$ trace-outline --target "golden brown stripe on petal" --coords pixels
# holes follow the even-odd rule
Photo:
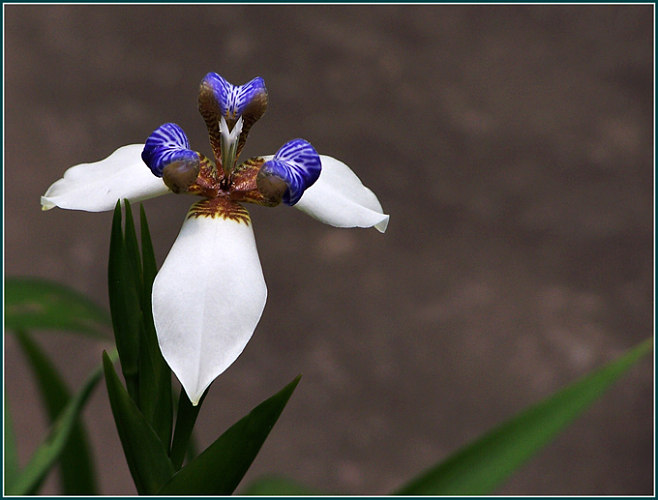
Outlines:
[[[191,206],[187,218],[196,217],[222,218],[226,220],[231,220],[240,223],[250,224],[250,217],[248,211],[241,205],[227,198],[221,197],[202,200]]]

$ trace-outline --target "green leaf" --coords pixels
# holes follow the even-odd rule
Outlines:
[[[114,213],[111,233],[108,272],[108,281],[110,308],[117,350],[118,350],[123,374],[126,381],[128,392],[133,399],[138,400],[138,381],[139,365],[141,316],[140,299],[133,273],[128,258],[122,227],[122,218],[120,202],[117,202]]]
[[[143,279],[141,286],[141,305],[143,321],[142,340],[140,344],[140,408],[143,413],[158,435],[163,443],[169,443],[171,439],[173,415],[173,408],[171,382],[171,371],[161,354],[152,317],[151,295],[153,281],[157,273],[157,267],[145,212],[140,204],[140,220],[142,253],[141,258],[142,262],[141,266]],[[140,257],[137,253],[134,258],[140,262]],[[135,253],[137,251],[135,242]]]
[[[140,368],[139,389],[139,408],[147,421],[152,427],[162,442],[169,444],[171,437],[173,414],[171,392],[171,375],[167,368],[163,369],[160,355],[156,356],[149,348],[146,341],[141,341],[140,346],[140,353],[139,364]],[[141,332],[144,337],[146,328],[142,327]]]
[[[151,292],[152,284],[157,273],[157,265],[145,211],[142,204],[140,207],[140,225],[143,267],[143,273],[145,297],[149,303],[151,299]]]
[[[240,494],[250,496],[313,496],[326,495],[323,493],[319,493],[301,484],[287,478],[276,476],[258,478],[248,485]]]
[[[256,407],[246,416],[231,427],[195,459],[178,472],[157,494],[163,495],[227,495],[233,492],[248,469],[284,408],[301,377],[298,376],[279,392]]]
[[[189,451],[189,443],[196,420],[202,404],[208,392],[207,388],[196,406],[193,406],[182,388],[179,397],[175,429],[171,449],[170,457],[173,464],[176,469],[180,469],[187,452]]]
[[[141,258],[138,246],[133,216],[131,206],[128,200],[124,200],[125,212],[125,223],[124,238],[126,254],[131,271],[131,276],[134,281],[134,285],[137,289],[141,298],[142,294],[141,292],[142,286],[142,273]]]
[[[14,330],[20,328],[30,330],[39,329],[68,331],[100,338],[107,338],[110,319],[107,312],[76,291],[60,284],[42,279],[32,278],[7,277],[5,281],[5,328]]]
[[[425,472],[396,492],[401,495],[489,495],[505,479],[549,442],[601,395],[614,382],[618,379],[643,356],[652,351],[653,339],[648,339],[622,356],[563,389],[547,399],[527,409],[460,450],[443,462]]]
[[[134,481],[139,494],[154,494],[174,473],[174,468],[168,457],[166,448],[124,388],[115,372],[110,360],[104,352],[103,361],[108,393],[113,414],[126,459]]]
[[[186,452],[185,456],[188,462],[190,462],[199,455],[198,444],[193,433],[192,433],[189,438]]]
[[[11,415],[5,390],[4,397],[4,419],[4,473],[5,489],[10,490],[13,486],[19,474],[19,467],[17,450],[12,418]]]
[[[70,437],[60,456],[60,470],[62,490],[63,495],[97,495],[93,459],[89,449],[87,436],[83,425],[78,418],[70,430]],[[71,398],[69,391],[55,367],[45,354],[27,333],[19,330],[17,334],[18,341],[30,363],[42,396],[43,402],[51,422],[55,421]]]
[[[13,483],[6,486],[5,494],[10,495],[29,495],[41,481],[57,461],[68,440],[80,413],[101,377],[102,372],[99,368],[93,372],[81,390],[68,403],[57,419],[45,441],[39,446],[32,456],[28,464],[23,469]]]

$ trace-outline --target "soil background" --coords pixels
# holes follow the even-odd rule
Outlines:
[[[642,341],[653,333],[653,6],[284,5],[110,6],[5,5],[5,274],[60,280],[107,306],[106,270],[111,215],[40,209],[39,196],[72,165],[102,159],[121,145],[142,142],[159,125],[173,120],[184,128],[194,149],[210,154],[205,126],[196,109],[198,83],[211,70],[237,84],[262,75],[269,90],[270,108],[251,132],[243,157],[273,153],[287,140],[303,136],[320,152],[343,159],[372,188],[391,217],[388,233],[330,228],[289,207],[250,209],[270,298],[254,337],[236,363],[214,382],[199,417],[198,443],[204,447],[243,414],[302,372],[303,379],[242,485],[266,473],[283,474],[325,492],[385,494],[498,423]],[[653,493],[653,362],[647,358],[553,443],[497,491],[502,494],[648,495]],[[24,463],[46,431],[45,420],[26,364],[10,333],[5,336],[5,381]],[[105,495],[135,493],[116,433],[104,387],[100,386],[85,413]],[[78,387],[109,345],[63,334],[37,335],[73,387]],[[192,199],[173,195],[145,203],[159,264],[164,260]],[[58,491],[53,478],[43,491]]]

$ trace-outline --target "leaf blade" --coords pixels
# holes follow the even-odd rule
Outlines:
[[[20,472],[18,458],[13,422],[5,390],[4,399],[5,407],[4,418],[4,470],[5,488],[10,489],[12,488]]]
[[[275,476],[266,476],[258,479],[250,483],[245,489],[241,491],[240,495],[249,496],[314,496],[325,495],[324,493],[320,493],[304,485],[285,477]]]
[[[138,292],[135,285],[134,277],[131,272],[122,226],[121,202],[117,202],[114,212],[111,233],[108,269],[108,285],[110,309],[116,344],[120,360],[122,372],[126,381],[128,392],[134,400],[138,400],[139,349],[141,318],[141,312]]]
[[[80,413],[100,379],[103,371],[99,368],[92,373],[85,384],[69,402],[59,416],[46,439],[33,454],[29,462],[22,470],[13,483],[7,486],[6,495],[28,495],[37,484],[41,481],[56,462],[62,450],[70,437],[70,433]]]
[[[654,339],[648,339],[619,358],[608,363],[601,368],[581,378],[553,395],[521,412],[455,453],[446,460],[418,476],[394,493],[398,495],[488,495],[513,472],[553,439],[559,432],[578,416],[643,356],[652,351]]]
[[[141,296],[142,286],[142,271],[141,258],[138,246],[135,227],[131,206],[127,199],[124,203],[125,211],[124,238],[126,253],[131,272],[130,274],[139,295]]]
[[[227,495],[233,492],[248,469],[291,396],[301,377],[298,376],[280,391],[263,402],[230,428],[194,460],[178,472],[159,490],[158,495]]]
[[[120,381],[108,356],[104,352],[103,357],[103,363],[107,388],[113,414],[126,459],[139,494],[153,494],[174,474],[174,469],[167,455],[166,448],[124,388]]]
[[[92,495],[97,494],[93,457],[89,448],[87,435],[83,423],[78,419],[73,425],[70,432],[70,436],[59,457],[62,494],[67,495]],[[43,403],[51,423],[55,422],[71,398],[70,392],[55,367],[35,341],[26,332],[18,330],[15,335],[30,364],[40,390]]]
[[[104,339],[108,339],[108,328],[111,323],[108,313],[85,296],[70,288],[55,282],[38,278],[6,277],[5,282],[5,327],[12,330],[21,329],[32,330],[36,329],[66,331]]]
[[[194,425],[203,402],[208,392],[207,388],[196,406],[193,406],[182,388],[179,397],[176,424],[172,441],[170,453],[170,457],[175,468],[180,469],[188,451]]]
[[[141,370],[144,380],[140,380],[140,407],[146,418],[151,424],[163,443],[170,443],[173,424],[173,406],[171,382],[171,371],[161,354],[154,325],[152,313],[151,295],[153,282],[157,273],[157,267],[146,216],[143,205],[140,205],[141,266],[142,272],[141,295],[141,304],[143,325],[142,338],[140,345],[140,362],[142,366]],[[140,256],[136,254],[136,259],[140,261]]]

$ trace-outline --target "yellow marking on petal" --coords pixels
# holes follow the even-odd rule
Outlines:
[[[206,199],[195,203],[190,209],[186,218],[198,217],[217,218],[221,218],[225,220],[231,220],[240,223],[244,222],[246,225],[250,225],[250,217],[248,211],[241,205],[225,197],[217,197],[219,198]]]

